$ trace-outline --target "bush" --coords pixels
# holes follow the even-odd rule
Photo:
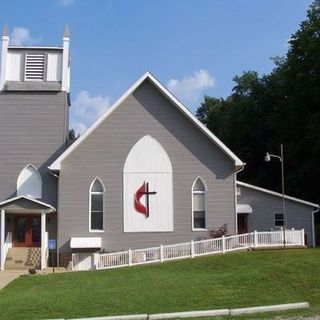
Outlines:
[[[227,236],[229,235],[227,229],[227,224],[222,225],[218,230],[211,229],[213,230],[209,230],[209,237],[212,238],[219,238],[223,236]]]
[[[33,275],[37,273],[36,269],[33,267],[31,269],[30,267],[28,271],[29,273],[29,274]]]

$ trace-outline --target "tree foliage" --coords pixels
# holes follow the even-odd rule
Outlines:
[[[239,179],[275,190],[280,191],[280,165],[276,160],[269,163],[264,162],[264,156],[267,151],[278,155],[280,143],[284,144],[285,160],[286,193],[320,203],[320,0],[316,0],[310,7],[307,15],[307,19],[301,23],[299,29],[290,37],[288,53],[283,57],[277,57],[273,59],[275,66],[270,74],[260,76],[254,71],[248,71],[233,78],[235,85],[230,96],[225,99],[205,96],[203,101],[197,111],[197,117],[242,159],[247,164],[245,170],[239,174]]]

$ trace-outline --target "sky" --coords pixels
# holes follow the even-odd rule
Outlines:
[[[231,93],[233,86],[233,77],[247,70],[256,70],[260,75],[271,72],[273,65],[271,57],[282,56],[286,53],[290,36],[304,19],[311,0],[111,0],[11,0],[1,2],[0,25],[9,24],[11,44],[28,45],[44,45],[55,46],[62,45],[62,35],[65,24],[69,25],[71,36],[71,107],[70,127],[81,133],[134,83],[144,72],[149,71],[155,76],[194,113],[204,96],[226,97]]]

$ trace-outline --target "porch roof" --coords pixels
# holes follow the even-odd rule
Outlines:
[[[46,213],[55,212],[56,210],[54,207],[49,204],[27,196],[22,195],[20,196],[14,197],[1,202],[0,203],[0,210],[5,210],[6,213],[27,214],[42,213]]]

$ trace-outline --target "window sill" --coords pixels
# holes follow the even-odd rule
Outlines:
[[[106,231],[102,230],[89,230],[90,233],[103,233]]]
[[[192,231],[199,232],[208,231],[208,229],[206,228],[192,228]]]

